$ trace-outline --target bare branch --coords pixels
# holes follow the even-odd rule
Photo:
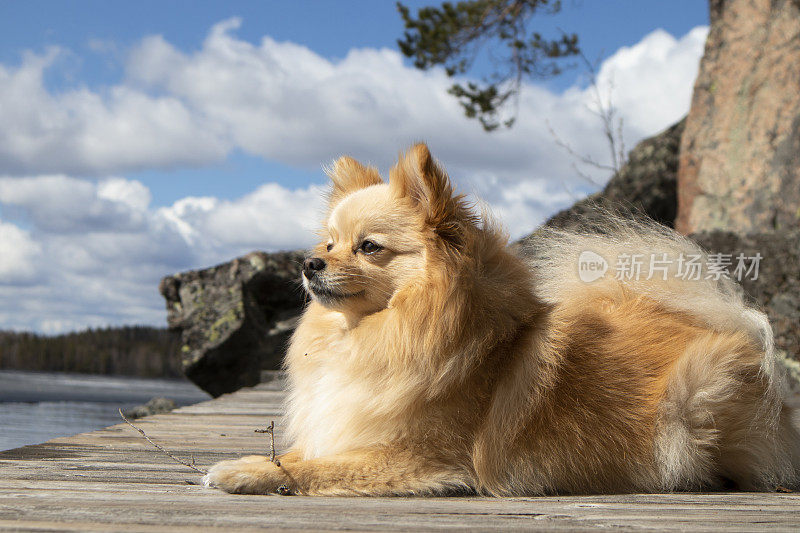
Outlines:
[[[620,117],[618,122],[617,129],[617,139],[619,143],[619,161],[621,162],[620,167],[627,162],[627,157],[625,151],[625,147],[623,133],[623,119],[624,118]]]
[[[586,165],[603,170],[615,171],[614,167],[600,163],[590,156],[580,154],[568,143],[560,138],[553,128],[548,120],[545,120],[546,124],[551,135],[557,145],[565,150],[573,158]],[[574,162],[572,165],[580,177],[594,185],[599,187],[603,184],[597,182],[589,176],[578,169]]]
[[[267,428],[263,430],[259,429],[254,430],[254,432],[259,433],[268,433],[270,436],[270,461],[274,463],[278,466],[280,466],[280,461],[276,461],[275,456],[274,429],[274,420],[272,420],[270,424]]]
[[[616,174],[625,163],[624,142],[622,138],[622,117],[616,122],[617,109],[613,104],[612,97],[614,89],[614,82],[613,73],[608,82],[608,93],[606,98],[603,97],[597,78],[597,66],[600,62],[601,57],[593,64],[583,52],[579,51],[578,55],[582,61],[589,75],[590,87],[594,96],[594,103],[598,106],[596,110],[590,110],[601,119],[604,135],[607,141],[611,159],[611,167]]]
[[[197,467],[177,457],[150,439],[150,438],[143,430],[136,426],[125,417],[120,407],[118,410],[121,417],[126,423],[136,430],[151,444],[156,448],[177,462],[202,474],[207,474],[208,472]]]
[[[584,172],[579,169],[575,162],[572,162],[571,166],[575,172],[580,178],[594,186],[601,187],[601,185],[597,182],[588,174]]]
[[[612,98],[614,87],[613,75],[608,82],[608,93],[605,97],[599,86],[597,78],[597,67],[600,63],[602,56],[593,64],[583,52],[579,50],[578,55],[584,65],[589,77],[589,86],[594,106],[586,104],[586,109],[600,119],[610,156],[610,164],[601,164],[591,156],[580,154],[558,136],[548,121],[546,121],[548,129],[556,144],[565,150],[573,159],[582,164],[599,169],[610,171],[615,174],[619,172],[626,162],[625,146],[623,136],[623,117],[617,117],[618,111],[614,105]],[[572,166],[578,176],[599,188],[601,185],[585,173],[581,171],[573,160]]]

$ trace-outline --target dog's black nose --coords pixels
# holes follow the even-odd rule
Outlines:
[[[326,265],[325,261],[323,259],[316,257],[305,259],[303,263],[303,272],[306,278],[310,279],[314,276],[316,272],[324,269]]]

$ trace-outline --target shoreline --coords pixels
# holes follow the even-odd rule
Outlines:
[[[28,403],[65,401],[107,403],[143,403],[156,396],[168,396],[179,405],[185,405],[212,398],[208,394],[186,379],[162,378],[145,378],[129,376],[12,370],[0,370],[0,403]]]

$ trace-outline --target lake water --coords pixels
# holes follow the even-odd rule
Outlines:
[[[145,403],[153,397],[164,397],[172,399],[179,405],[186,405],[210,399],[209,395],[186,380],[148,379],[111,376],[13,371],[0,371],[0,450],[44,442],[56,437],[66,436],[98,429],[122,422],[116,410]]]

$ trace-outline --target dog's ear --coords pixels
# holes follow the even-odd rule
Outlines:
[[[428,224],[432,226],[437,234],[450,243],[459,247],[463,240],[465,225],[471,223],[473,218],[464,204],[463,196],[454,194],[452,185],[445,171],[433,158],[427,146],[422,142],[410,148],[405,154],[401,154],[398,162],[390,172],[390,185],[394,194],[398,197],[407,197],[422,210]]]
[[[339,202],[342,198],[355,191],[373,185],[383,183],[378,171],[375,167],[363,165],[354,159],[348,156],[343,156],[334,162],[331,166],[326,169],[326,173],[332,181],[332,189],[329,196],[329,204],[332,206]]]

